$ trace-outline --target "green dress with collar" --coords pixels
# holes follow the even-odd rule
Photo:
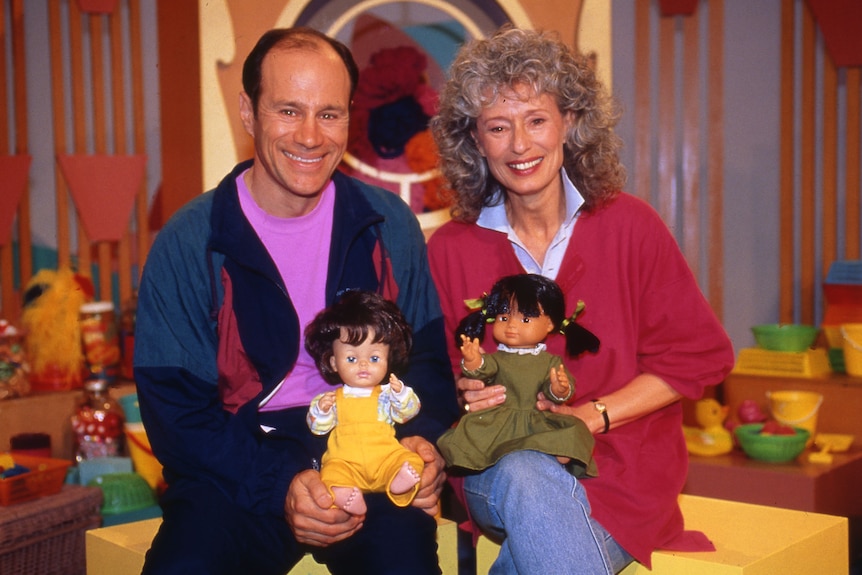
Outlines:
[[[537,392],[542,391],[550,398],[550,369],[562,365],[562,358],[544,351],[521,354],[499,350],[491,354],[483,354],[483,365],[477,370],[462,370],[464,376],[481,380],[488,384],[503,385],[506,389],[506,399],[502,405],[464,415],[455,427],[445,432],[438,440],[437,444],[448,465],[474,471],[480,471],[495,464],[502,456],[517,450],[534,450],[552,455],[572,458],[570,469],[575,476],[596,476],[597,471],[592,455],[594,439],[584,423],[576,417],[537,410],[536,405]],[[570,381],[574,378],[566,371]]]

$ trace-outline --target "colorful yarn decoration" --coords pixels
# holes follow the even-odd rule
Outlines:
[[[26,285],[21,323],[25,334],[26,353],[31,369],[31,378],[35,388],[43,380],[52,380],[49,386],[69,389],[81,386],[85,369],[85,362],[81,347],[81,338],[79,318],[79,310],[82,304],[92,299],[94,291],[90,280],[73,273],[68,267],[57,270],[42,269]]]

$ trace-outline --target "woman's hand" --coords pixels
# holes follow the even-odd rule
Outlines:
[[[456,385],[458,392],[459,404],[463,407],[466,412],[475,412],[502,404],[506,398],[505,392],[506,388],[501,385],[491,385],[487,386],[480,380],[463,377],[457,380]]]

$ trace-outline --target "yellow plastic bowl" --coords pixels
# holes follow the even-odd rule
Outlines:
[[[755,326],[751,328],[758,346],[763,349],[775,351],[801,352],[810,348],[814,343],[820,329],[812,325],[794,324],[765,324]]]

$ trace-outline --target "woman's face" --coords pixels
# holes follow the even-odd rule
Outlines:
[[[508,193],[523,197],[547,194],[558,194],[562,192],[560,172],[563,162],[563,148],[566,132],[571,122],[571,116],[562,114],[552,96],[546,93],[537,96],[528,86],[523,84],[501,91],[494,103],[484,109],[478,118],[474,136],[480,153],[486,158],[490,171]]]

